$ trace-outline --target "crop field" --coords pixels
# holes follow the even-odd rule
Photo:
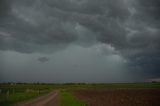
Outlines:
[[[29,101],[42,96],[45,95],[49,94],[51,92],[56,92],[57,96],[54,98],[58,102],[57,106],[160,106],[160,83],[128,83],[98,84],[74,84],[70,83],[68,84],[0,84],[0,106],[8,106],[23,102],[24,101]],[[51,95],[51,96],[42,97],[48,100],[47,98],[51,98],[55,95]],[[48,103],[52,105],[54,100],[50,100],[53,101]],[[37,103],[39,102],[41,101],[37,101]]]

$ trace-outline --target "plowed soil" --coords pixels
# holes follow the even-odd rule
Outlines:
[[[160,90],[152,89],[143,89],[133,90],[135,89],[126,90],[122,89],[124,90],[80,90],[75,92],[75,95],[81,100],[82,100],[88,104],[85,105],[90,106],[160,106]]]

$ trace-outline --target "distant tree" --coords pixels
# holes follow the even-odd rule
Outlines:
[[[157,83],[157,81],[152,81],[152,83]]]

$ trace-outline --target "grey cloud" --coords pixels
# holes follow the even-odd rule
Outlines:
[[[10,9],[8,2],[8,0],[1,0],[0,3],[0,19],[1,19],[8,15],[8,13]]]
[[[129,35],[128,43],[128,47],[127,48],[131,50],[129,51],[131,54],[129,57],[132,62],[132,65],[135,66],[141,67],[141,70],[148,70],[144,72],[147,74],[157,74],[157,76],[160,75],[160,74],[158,71],[160,67],[159,67],[158,63],[160,62],[159,56],[160,50],[159,52],[160,45],[159,41],[160,41],[159,33],[160,35],[159,28],[160,23],[158,16],[159,18],[159,10],[160,2],[156,0],[144,1],[146,0],[140,0],[138,1],[134,1],[136,5],[135,6],[135,13],[132,17],[132,23],[136,23],[134,24],[130,24],[130,28],[136,31],[134,32],[136,33]],[[123,53],[126,54],[128,53]],[[135,54],[132,54],[133,53]]]
[[[49,60],[49,58],[45,57],[39,57],[37,60],[43,63],[44,62],[50,61]]]
[[[139,5],[138,9],[144,13],[140,15],[145,15],[145,14],[149,16],[150,17],[142,17],[145,18],[150,18],[154,21],[155,20],[159,20],[160,16],[159,14],[160,10],[160,6],[158,5],[160,5],[160,1],[156,0],[144,1],[146,0],[140,0],[138,1]]]
[[[88,1],[65,1],[60,2],[56,0],[52,1],[49,0],[45,2],[40,0],[37,0],[33,2],[29,0],[23,0],[21,1],[17,0],[14,2],[8,2],[11,8],[9,17],[6,17],[6,20],[2,22],[1,27],[1,31],[3,31],[10,34],[8,38],[13,40],[13,44],[11,44],[12,46],[7,46],[5,47],[5,45],[10,45],[10,43],[11,42],[5,39],[2,35],[1,39],[3,42],[1,49],[5,48],[8,49],[14,50],[22,52],[23,51],[22,49],[17,47],[14,40],[15,39],[17,43],[21,43],[25,49],[30,48],[29,50],[25,50],[32,52],[36,51],[36,47],[39,45],[46,45],[51,44],[53,45],[62,44],[66,45],[76,41],[79,40],[79,36],[75,27],[78,23],[83,26],[85,27],[92,32],[93,36],[97,35],[98,32],[103,34],[98,34],[98,35],[103,36],[101,37],[96,36],[98,40],[101,39],[106,39],[113,40],[112,36],[114,36],[117,34],[108,35],[106,35],[110,37],[103,37],[106,33],[113,33],[112,28],[117,27],[117,24],[114,19],[121,18],[128,16],[129,11],[128,13],[127,7],[123,4],[125,3],[118,1],[114,3],[110,0],[111,1],[97,1],[91,2],[90,0]],[[112,21],[115,25],[111,26],[108,24],[112,25]],[[108,28],[107,29],[104,27],[108,26]],[[14,46],[15,44],[15,48],[11,47]],[[84,6],[86,8],[81,8]],[[121,30],[118,25],[119,30],[120,29]],[[108,30],[107,32],[104,30]],[[86,39],[88,35],[86,35]],[[116,6],[119,5],[121,6]]]
[[[10,2],[2,0],[0,3],[0,17],[5,17],[4,19],[0,18],[0,50],[10,50],[24,53],[45,52],[54,52],[67,47],[71,45],[79,45],[84,46],[89,48],[93,45],[104,44],[105,46],[101,48],[102,54],[108,55],[117,53],[122,56],[126,58],[130,67],[134,67],[138,67],[137,70],[143,70],[142,72],[151,74],[156,75],[160,74],[157,70],[160,68],[158,64],[160,61],[160,36],[159,38],[160,30],[159,32],[160,24],[159,16],[160,8],[160,2],[157,0],[91,0],[60,0],[20,0],[10,1]],[[105,45],[110,45],[117,52],[108,51],[108,46]],[[131,69],[134,70],[136,70],[136,68]]]
[[[53,82],[57,83],[62,82],[111,82],[117,82],[128,81],[130,75],[127,73],[126,64],[123,62],[125,59],[117,53],[113,54],[111,53],[116,51],[109,45],[105,44],[97,44],[99,45],[94,45],[89,48],[87,48],[80,46],[76,45],[72,45],[67,48],[49,55],[45,54],[34,53],[30,54],[16,52],[6,51],[0,51],[0,56],[3,60],[4,61],[0,60],[0,64],[2,69],[1,74],[3,78],[1,76],[2,81],[11,81],[24,82],[22,81],[29,82],[41,81],[44,82]],[[50,60],[43,64],[40,62],[36,60],[39,58],[44,59],[48,58]],[[104,51],[105,53],[101,52]],[[106,45],[107,47],[104,46]],[[108,55],[105,54],[107,53]]]

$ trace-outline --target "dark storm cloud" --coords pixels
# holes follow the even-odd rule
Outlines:
[[[160,45],[159,40],[160,42],[160,35],[159,37],[160,31],[159,32],[160,19],[159,15],[160,9],[160,2],[156,0],[147,0],[149,1],[141,0],[134,1],[132,8],[133,15],[129,21],[126,22],[131,23],[128,27],[130,30],[130,34],[128,34],[127,39],[128,39],[127,44],[127,49],[122,50],[126,56],[127,53],[127,56],[130,60],[134,68],[135,66],[140,68],[140,70],[144,70],[144,71],[146,74],[155,75],[159,76],[160,74],[159,70],[160,68],[158,64],[160,63]]]
[[[0,0],[0,17],[5,17],[4,19],[0,18],[0,50],[11,50],[26,53],[38,52],[51,51],[55,51],[65,47],[69,45],[80,44],[81,46],[96,45],[96,43],[103,43],[111,45],[120,55],[124,57],[128,60],[128,64],[134,69],[144,70],[143,72],[147,74],[160,75],[160,72],[157,71],[160,67],[157,63],[160,63],[160,28],[160,14],[160,0],[93,0],[44,0],[18,0],[10,1]]]
[[[147,1],[143,0],[139,0],[138,3],[138,9],[142,12],[144,12],[138,15],[141,15],[143,18],[144,19],[146,20],[149,19],[154,22],[155,22],[160,19],[160,14],[159,16],[160,10],[160,1],[158,0],[151,0]],[[144,17],[147,15],[149,17]],[[143,15],[145,16],[142,16]]]
[[[105,1],[101,1],[95,0],[94,2],[81,0],[72,1],[72,0],[68,1],[64,0],[60,2],[56,0],[49,0],[45,1],[39,0],[32,1],[28,0],[18,0],[14,1],[7,2],[10,7],[10,16],[5,18],[7,20],[1,20],[1,43],[1,49],[9,49],[18,51],[23,52],[32,52],[37,50],[40,45],[56,45],[63,44],[65,45],[73,42],[79,40],[81,35],[77,34],[80,33],[86,34],[83,39],[88,36],[93,37],[95,36],[98,40],[104,41],[106,39],[110,40],[115,39],[116,33],[123,33],[119,35],[121,36],[124,34],[124,30],[119,26],[117,20],[124,20],[129,14],[128,10],[124,3],[117,0],[113,4],[113,0]],[[79,29],[74,29],[79,25],[86,28],[86,32],[79,32]],[[87,31],[93,32],[91,36],[87,34]],[[117,28],[117,31],[113,31],[113,29]],[[106,32],[108,34],[106,37]],[[3,9],[0,10],[3,11]]]
[[[5,17],[8,13],[8,12],[10,9],[8,2],[8,0],[1,0],[0,3],[0,18],[1,18]]]
[[[46,62],[50,60],[46,57],[39,57],[37,60],[43,63],[44,62]]]

